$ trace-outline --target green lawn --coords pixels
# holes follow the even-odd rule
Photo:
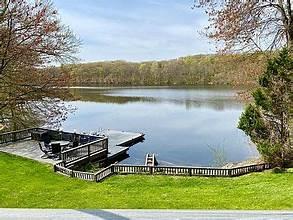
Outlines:
[[[274,174],[270,172],[253,174],[236,178],[210,178],[188,177],[144,176],[128,175],[130,176],[114,176],[101,183],[93,183],[75,179],[68,178],[53,172],[52,167],[33,161],[1,153],[0,154],[0,207],[6,207],[13,208],[17,207],[26,208],[116,208],[181,209],[293,209],[293,173]]]

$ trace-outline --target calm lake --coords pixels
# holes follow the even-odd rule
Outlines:
[[[258,153],[245,134],[237,128],[238,119],[245,105],[235,98],[237,90],[224,88],[206,87],[179,88],[157,87],[133,88],[75,88],[71,91],[81,99],[81,100],[68,103],[78,108],[76,112],[70,115],[66,122],[63,125],[64,130],[91,131],[96,131],[100,128],[127,131],[140,132],[145,133],[145,141],[134,146],[129,151],[129,158],[125,159],[122,163],[143,164],[146,153],[155,153],[160,164],[204,166],[218,166],[225,162],[237,162],[256,157]]]

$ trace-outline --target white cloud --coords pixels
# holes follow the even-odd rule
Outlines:
[[[104,4],[99,4],[95,1],[88,0],[80,1],[73,0],[76,5],[68,5],[64,3],[70,0],[63,0],[63,4],[57,4],[63,23],[68,24],[83,42],[83,46],[80,51],[80,57],[82,61],[110,60],[121,59],[134,61],[175,58],[181,56],[193,54],[213,52],[213,47],[209,45],[207,40],[202,38],[198,33],[197,28],[201,28],[206,25],[207,19],[203,16],[202,12],[190,10],[189,0],[179,2],[160,0],[156,1],[152,0],[142,1],[145,3],[128,5],[130,1],[125,0],[125,5],[118,5],[114,3],[120,0],[112,1],[100,1]],[[139,1],[132,0],[134,3]]]

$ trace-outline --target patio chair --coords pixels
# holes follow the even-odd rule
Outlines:
[[[56,155],[52,154],[52,153],[48,145],[44,144],[44,145],[40,142],[39,141],[39,146],[40,150],[45,154],[41,156],[41,158],[46,159],[53,159],[57,157]]]

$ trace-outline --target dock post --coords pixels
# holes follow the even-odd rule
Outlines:
[[[232,176],[231,171],[231,169],[229,169],[228,172],[228,176],[231,177]]]
[[[150,174],[153,175],[154,171],[154,167],[152,166],[150,166]]]

